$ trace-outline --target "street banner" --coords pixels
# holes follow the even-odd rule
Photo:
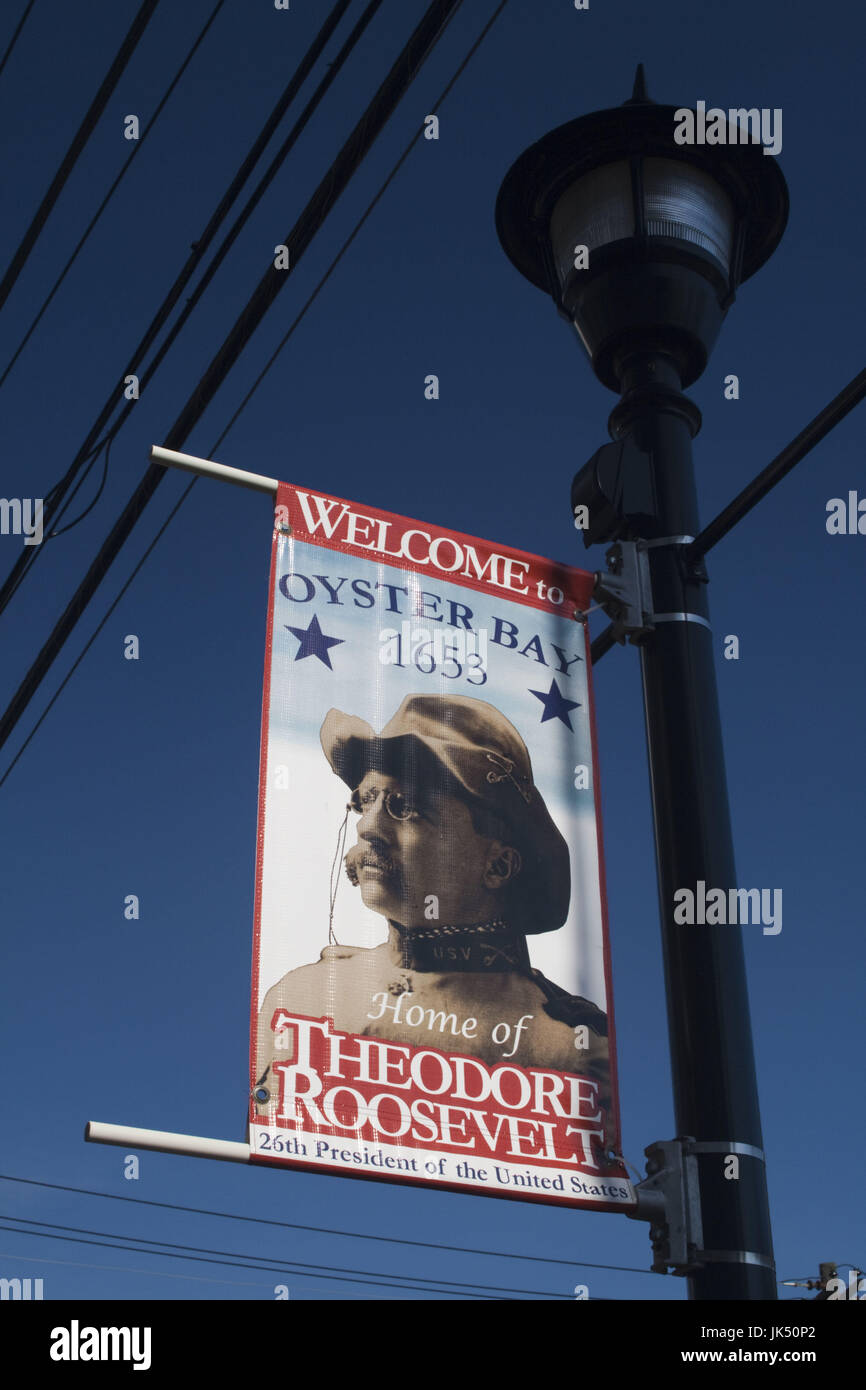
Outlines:
[[[297,486],[280,484],[275,509],[263,701],[251,1016],[250,1136],[251,1161],[606,1210],[623,1210],[636,1200],[621,1155],[597,766],[586,622],[594,576],[528,553]]]

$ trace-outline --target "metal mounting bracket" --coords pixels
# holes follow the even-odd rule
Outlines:
[[[739,1249],[704,1248],[698,1160],[701,1155],[743,1156],[755,1162],[765,1163],[763,1151],[752,1144],[731,1140],[698,1142],[689,1136],[667,1141],[659,1141],[645,1148],[647,1177],[635,1186],[636,1206],[625,1214],[632,1219],[647,1221],[654,1257],[651,1267],[654,1272],[685,1276],[710,1263],[725,1262],[775,1268],[772,1253]]]
[[[617,541],[606,552],[608,572],[596,572],[594,594],[600,606],[606,611],[612,622],[614,639],[623,644],[627,638],[634,642],[654,630],[652,594],[646,541]]]
[[[694,1139],[682,1138],[668,1141],[659,1141],[645,1148],[647,1163],[647,1177],[635,1187],[637,1205],[626,1213],[631,1219],[649,1221],[654,1258],[651,1268],[657,1273],[685,1276],[700,1267],[703,1238],[697,1160],[691,1149]]]

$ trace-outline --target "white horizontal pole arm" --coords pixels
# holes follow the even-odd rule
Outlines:
[[[151,461],[162,465],[211,477],[250,489],[272,494],[276,494],[279,480],[221,464],[210,460],[188,455],[158,446],[152,446],[150,453]]]
[[[98,1122],[89,1122],[85,1129],[85,1141],[137,1149],[154,1150],[183,1155],[247,1163],[250,1157],[250,1147],[248,1143],[236,1142]]]

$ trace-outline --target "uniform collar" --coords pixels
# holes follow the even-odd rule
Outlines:
[[[400,955],[401,968],[433,972],[529,972],[530,966],[525,935],[501,919],[488,922],[458,925],[438,924],[409,930],[391,921],[392,939]]]

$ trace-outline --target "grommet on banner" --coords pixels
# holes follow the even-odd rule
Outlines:
[[[256,1086],[252,1093],[256,1102],[260,1104],[266,1103],[270,1098],[270,1092],[264,1086]]]

